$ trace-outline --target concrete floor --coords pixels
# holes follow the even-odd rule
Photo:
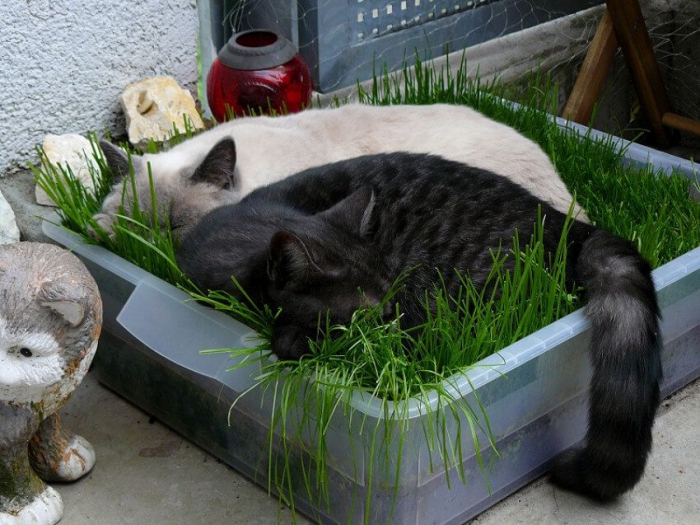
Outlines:
[[[228,467],[104,387],[89,373],[61,414],[66,425],[89,440],[97,451],[97,464],[88,476],[74,484],[54,485],[63,498],[65,509],[62,523],[69,525],[226,524],[230,525],[292,523],[291,511],[279,506],[276,499]],[[654,450],[644,478],[632,492],[613,504],[599,505],[572,494],[556,489],[544,479],[536,480],[470,522],[481,525],[525,524],[536,523],[542,525],[590,523],[625,525],[700,524],[700,379],[663,402],[654,432]],[[311,523],[299,515],[297,524]]]
[[[63,421],[71,430],[87,438],[95,448],[98,458],[95,468],[87,477],[73,484],[54,485],[64,500],[64,516],[61,523],[68,525],[101,525],[250,524],[287,523],[292,523],[291,512],[286,509],[280,510],[277,500],[218,460],[183,438],[101,385],[90,372],[62,411]],[[302,518],[297,521],[302,524],[311,523]]]

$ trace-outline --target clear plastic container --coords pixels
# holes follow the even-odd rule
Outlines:
[[[433,460],[425,443],[423,425],[428,424],[425,407],[409,400],[408,419],[400,460],[396,449],[371,461],[371,435],[359,432],[359,422],[365,414],[364,428],[396,424],[385,419],[378,399],[357,395],[352,402],[356,412],[352,419],[337,413],[326,438],[332,453],[328,466],[331,499],[327,508],[313,509],[300,482],[296,496],[297,509],[328,523],[363,523],[370,471],[373,475],[368,523],[463,523],[545,472],[554,456],[583,439],[586,425],[586,402],[590,371],[588,359],[588,324],[580,310],[509,346],[483,362],[500,366],[478,368],[452,380],[449,387],[458,390],[467,401],[473,400],[472,384],[486,409],[501,457],[496,461],[487,447],[483,448],[484,461],[491,466],[488,485],[477,464],[469,432],[463,432],[464,464],[469,483],[462,485],[454,467],[448,479],[439,461]],[[45,221],[44,233],[80,256],[97,281],[104,301],[104,326],[95,361],[101,382],[266,488],[269,455],[265,445],[270,422],[270,402],[257,390],[246,396],[229,412],[232,402],[253,383],[249,368],[225,372],[234,361],[226,355],[200,355],[199,350],[250,345],[251,330],[233,319],[188,300],[188,295],[102,248],[83,244],[77,236]],[[668,396],[700,375],[700,247],[653,271],[663,314],[662,334],[664,342],[662,395]],[[635,144],[627,160],[677,166],[690,176],[693,167],[687,162]],[[383,463],[388,458],[391,465],[401,460],[400,477]]]

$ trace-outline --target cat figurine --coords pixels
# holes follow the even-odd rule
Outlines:
[[[352,104],[336,108],[312,109],[282,117],[246,117],[222,124],[187,140],[165,152],[131,157],[136,191],[140,208],[152,214],[149,172],[157,198],[157,227],[168,227],[178,236],[184,235],[207,212],[222,205],[237,202],[254,189],[280,180],[303,169],[368,154],[402,151],[434,154],[495,172],[510,178],[564,213],[568,210],[573,199],[548,157],[539,146],[513,129],[464,106],[441,104],[426,106],[375,106]],[[123,203],[126,214],[131,213],[132,185],[121,183],[129,171],[129,159],[121,149],[103,141],[100,146],[117,181],[94,218],[101,227],[112,235],[114,219]],[[577,206],[575,212],[582,221],[585,215]],[[201,169],[205,157],[210,163],[209,169]]]
[[[546,251],[555,253],[567,216],[503,176],[438,157],[420,154],[396,153],[366,156],[308,170],[253,192],[239,203],[212,210],[183,240],[177,256],[180,267],[201,290],[224,290],[238,294],[231,277],[235,277],[254,302],[282,309],[273,326],[272,349],[282,359],[295,359],[309,351],[309,339],[316,339],[319,316],[327,313],[332,323],[346,324],[359,306],[379,304],[395,278],[412,267],[401,290],[387,306],[390,312],[399,303],[403,328],[419,325],[425,320],[424,294],[440,282],[453,297],[461,283],[454,269],[469,275],[477,287],[483,287],[493,263],[492,252],[511,245],[516,230],[523,245],[540,216],[543,220],[543,240]],[[642,258],[632,243],[577,219],[570,224],[566,265],[568,286],[584,285],[589,298],[584,312],[593,325],[590,352],[593,368],[586,446],[565,455],[553,468],[552,479],[563,487],[603,500],[613,499],[633,487],[643,474],[652,440],[651,430],[658,402],[661,371],[658,306],[649,264]]]
[[[95,463],[95,452],[90,443],[61,426],[57,410],[66,403],[87,372],[96,350],[102,322],[102,304],[97,284],[81,261],[69,251],[50,244],[30,242],[21,242],[0,246],[0,395],[0,523],[21,525],[31,523],[52,524],[61,519],[63,506],[59,493],[41,481],[73,481],[88,473]]]

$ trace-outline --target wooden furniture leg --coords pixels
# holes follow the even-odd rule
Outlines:
[[[617,39],[623,52],[627,64],[629,68],[640,103],[647,118],[652,131],[661,145],[666,147],[671,144],[670,135],[663,125],[662,120],[664,114],[669,112],[670,108],[666,92],[638,0],[606,0],[607,10],[610,14]]]
[[[606,0],[606,8],[563,113],[565,117],[582,124],[589,124],[593,107],[601,92],[605,80],[609,73],[617,46],[621,47],[626,62],[629,68],[640,103],[659,145],[666,147],[671,145],[673,134],[668,128],[689,132],[700,136],[700,122],[676,114],[671,112],[666,92],[638,0]]]
[[[596,32],[590,45],[580,71],[562,114],[564,118],[585,125],[589,125],[595,103],[600,96],[606,79],[610,72],[615,54],[619,46],[615,35],[611,18],[607,8],[603,13]]]

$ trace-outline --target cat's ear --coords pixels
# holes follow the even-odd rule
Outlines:
[[[196,169],[190,180],[193,184],[200,183],[207,183],[221,189],[227,189],[233,185],[234,181],[234,170],[236,162],[236,149],[235,144],[232,138],[225,138],[217,143],[210,151],[200,165]]]
[[[85,298],[76,293],[77,292],[64,284],[48,283],[43,286],[38,296],[39,301],[41,305],[51,310],[60,316],[73,327],[77,327],[82,323],[86,316],[87,311]]]
[[[357,190],[334,206],[318,215],[323,217],[330,222],[339,226],[347,229],[362,237],[368,236],[371,229],[372,216],[375,205],[375,198],[373,189],[368,185]]]
[[[40,303],[44,306],[49,308],[62,317],[73,327],[79,326],[85,317],[85,309],[81,303],[73,301],[47,301]]]
[[[296,235],[286,230],[275,232],[270,241],[267,268],[268,278],[279,287],[283,287],[288,284],[298,283],[305,280],[311,273],[320,273],[321,269],[315,263],[309,250],[303,241]]]
[[[120,182],[129,175],[130,171],[129,163],[129,159],[126,153],[120,148],[105,140],[100,140],[100,146],[108,166],[111,170],[113,175],[113,180],[115,183]],[[132,162],[136,168],[137,157],[132,156]]]

